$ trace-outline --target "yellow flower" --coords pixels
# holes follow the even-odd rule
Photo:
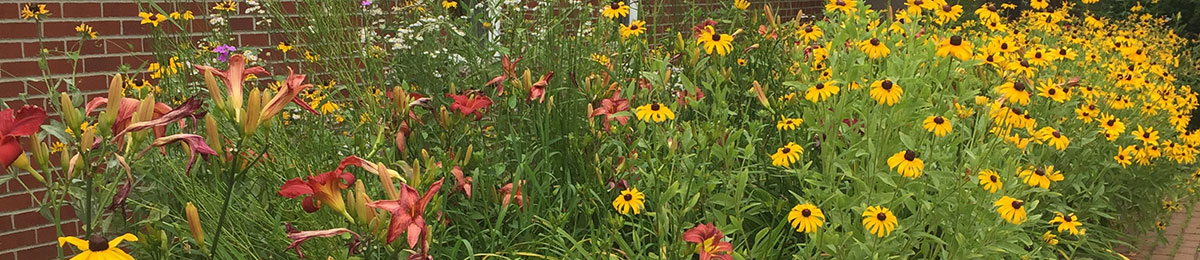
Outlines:
[[[231,0],[227,0],[225,1],[216,3],[212,9],[220,11],[237,12],[238,5],[239,4]]]
[[[320,57],[318,54],[314,54],[309,51],[310,50],[305,50],[304,55],[304,59],[310,62],[315,62],[319,61]]]
[[[996,88],[996,92],[1001,96],[1005,98],[1010,102],[1022,105],[1029,105],[1031,96],[1025,84],[1019,81],[1015,82],[1008,82]]]
[[[963,13],[963,9],[961,5],[955,5],[943,4],[939,9],[935,9],[936,11],[935,13],[937,17],[934,21],[940,25],[948,23],[957,20]]]
[[[1035,9],[1038,10],[1044,9],[1049,6],[1048,0],[1031,0],[1030,6]]]
[[[630,8],[622,1],[605,6],[602,10],[602,15],[610,19],[616,19],[622,17],[629,16]]]
[[[1142,141],[1144,146],[1159,145],[1158,139],[1159,139],[1158,133],[1153,127],[1145,128],[1144,129],[1142,125],[1138,124],[1138,129],[1132,133],[1138,140]]]
[[[1000,20],[1000,16],[997,12],[997,6],[992,3],[986,3],[982,5],[974,12],[981,21],[988,22],[996,21]]]
[[[920,177],[924,168],[924,164],[922,159],[918,158],[916,152],[909,150],[905,150],[895,153],[894,155],[887,159],[887,163],[890,169],[893,169],[903,176],[913,179]]]
[[[825,5],[825,9],[830,12],[842,12],[845,14],[850,14],[857,11],[857,2],[854,0],[829,0],[829,4]]]
[[[37,4],[35,5],[25,4],[23,8],[21,8],[20,15],[21,19],[31,19],[38,20],[45,16],[49,15],[49,11],[46,7],[46,4]]]
[[[1125,124],[1121,122],[1121,120],[1112,115],[1102,113],[1100,116],[1100,120],[1097,120],[1101,123],[1101,127],[1105,130],[1103,131],[1114,135],[1119,135],[1125,131]]]
[[[881,238],[891,233],[897,227],[897,219],[889,209],[879,206],[871,206],[866,209],[862,215],[863,219],[862,223],[868,232]]]
[[[896,84],[889,80],[885,79],[884,80],[876,81],[871,84],[870,97],[876,100],[880,104],[884,104],[891,106],[898,102],[903,92],[903,90],[900,85]]]
[[[290,51],[293,47],[292,46],[289,42],[279,42],[277,46],[277,49],[281,51],[282,53],[286,53]]]
[[[805,45],[806,44],[813,41],[817,41],[819,39],[823,36],[823,31],[818,27],[811,24],[807,24],[803,26],[802,25],[801,29],[796,32],[799,37],[804,40]]]
[[[675,114],[667,107],[659,103],[653,103],[651,104],[643,105],[637,108],[635,113],[638,119],[647,122],[653,121],[656,122],[662,122],[668,119],[673,120],[675,119]]]
[[[937,56],[943,57],[951,55],[960,60],[967,60],[971,59],[973,55],[972,53],[973,45],[970,41],[966,41],[959,35],[955,35],[945,39],[940,43],[938,45],[936,53]]]
[[[612,204],[615,210],[622,214],[627,214],[632,210],[635,215],[640,214],[644,206],[645,195],[635,188],[629,188],[622,191],[620,195],[615,198]]]
[[[777,124],[777,130],[794,130],[798,127],[801,126],[804,121],[802,118],[790,118],[782,116],[781,117]]]
[[[1038,96],[1049,98],[1054,101],[1059,103],[1063,103],[1069,100],[1070,96],[1067,91],[1063,89],[1056,84],[1052,80],[1048,80],[1041,84],[1040,91]]]
[[[697,43],[703,47],[707,54],[712,54],[715,49],[719,55],[724,56],[732,49],[732,44],[733,36],[726,34],[718,34],[712,26],[706,26],[706,28],[702,31],[700,36],[697,40]]]
[[[1140,12],[1143,8],[1143,6],[1139,3],[1141,2],[1137,2],[1135,6],[1131,7],[1130,10],[1132,12]]]
[[[983,188],[991,193],[995,193],[1003,187],[1003,182],[1001,181],[999,176],[996,172],[989,169],[985,169],[980,171],[979,177],[979,182],[983,187]]]
[[[1064,180],[1064,177],[1060,171],[1055,170],[1053,166],[1048,166],[1044,168],[1022,169],[1018,169],[1019,177],[1024,178],[1024,182],[1032,187],[1039,187],[1048,189],[1051,183]]]
[[[814,205],[805,203],[807,204],[798,204],[792,208],[788,215],[788,221],[797,232],[808,233],[815,233],[819,227],[823,225],[825,218],[822,211]]]
[[[777,166],[786,167],[790,167],[790,165],[800,159],[800,156],[803,152],[803,148],[799,145],[793,142],[789,142],[785,147],[778,148],[777,152],[771,155],[772,161],[772,165]]]
[[[1127,146],[1118,150],[1118,154],[1116,156],[1112,157],[1124,168],[1132,163],[1131,159],[1137,147],[1131,146]]]
[[[1055,238],[1058,237],[1050,232],[1052,231],[1046,231],[1042,236],[1043,241],[1052,246],[1059,244],[1059,240]]]
[[[1065,149],[1070,143],[1069,139],[1059,131],[1054,129],[1050,127],[1045,127],[1037,131],[1037,135],[1041,141],[1048,141],[1048,145],[1055,147],[1056,149],[1061,151]]]
[[[827,98],[840,92],[840,88],[832,81],[829,81],[824,83],[818,83],[814,86],[807,89],[804,98],[815,103],[826,100]]]
[[[87,37],[91,39],[95,39],[98,37],[98,33],[94,32],[92,27],[83,23],[79,24],[76,28],[75,26],[75,31],[81,35],[87,36]]]
[[[1022,224],[1026,219],[1026,210],[1024,206],[1024,202],[1007,196],[1004,196],[998,200],[993,205],[999,208],[995,209],[1001,216],[1005,220],[1013,224]]]
[[[457,8],[459,7],[458,1],[456,0],[443,0],[441,3],[441,4],[444,9],[448,9]]]
[[[138,238],[132,234],[127,233],[109,241],[97,234],[87,240],[80,239],[75,237],[59,237],[58,242],[60,247],[68,243],[76,247],[81,252],[73,258],[70,260],[96,260],[119,259],[134,259],[130,255],[117,246],[124,241],[138,241]]]
[[[622,24],[620,30],[620,34],[623,38],[627,38],[631,36],[637,36],[645,32],[647,30],[644,26],[646,22],[639,20],[634,20],[636,21],[631,21],[629,25]]]
[[[749,1],[745,0],[734,0],[733,3],[733,7],[740,10],[745,10],[749,7],[750,3]]]
[[[182,14],[182,18],[185,20],[192,20],[194,19],[194,15],[192,11],[188,10],[190,11],[186,11]]]
[[[1069,230],[1072,235],[1079,235],[1080,231],[1078,227],[1082,225],[1078,218],[1074,213],[1069,214],[1065,215],[1060,212],[1055,212],[1056,216],[1048,223],[1053,224],[1058,224],[1057,231],[1062,232],[1065,230]]]
[[[930,116],[925,119],[923,124],[923,128],[929,132],[933,132],[937,137],[943,137],[950,133],[952,129],[952,125],[949,120],[941,116]]]
[[[875,59],[879,58],[886,57],[890,52],[889,48],[885,45],[877,38],[870,38],[872,39],[865,40],[858,43],[858,45],[862,51],[866,53],[870,58]]]
[[[603,54],[595,53],[591,55],[591,60],[592,60],[602,65],[608,65],[610,61],[608,57],[609,56],[607,56]]]
[[[142,19],[140,24],[152,24],[152,26],[157,27],[159,23],[167,19],[165,15],[161,14],[153,14],[144,12],[140,12],[139,15]]]

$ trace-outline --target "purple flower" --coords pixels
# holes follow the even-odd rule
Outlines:
[[[223,44],[213,49],[213,51],[220,54],[218,58],[218,60],[222,61],[223,62],[227,62],[229,57],[232,52],[236,51],[236,47],[231,46],[226,44]]]
[[[372,1],[370,0],[363,0],[361,3],[361,5],[365,7],[366,6],[368,6],[372,4]]]

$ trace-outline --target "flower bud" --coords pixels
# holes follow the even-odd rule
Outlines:
[[[225,110],[225,101],[222,93],[211,70],[204,70],[204,77],[206,85],[209,91],[210,96],[214,104],[220,109]]]
[[[70,96],[64,92],[60,92],[60,109],[62,116],[68,127],[79,126],[82,122],[82,117],[78,109],[74,107],[74,104]]]
[[[260,90],[256,88],[251,91],[249,96],[249,100],[247,107],[244,111],[245,115],[240,119],[243,127],[243,132],[244,136],[252,136],[259,124],[260,120],[262,100]]]
[[[469,162],[471,158],[471,155],[473,151],[473,144],[470,144],[466,150],[464,157],[464,158],[462,161],[462,165],[467,165]]]
[[[42,142],[40,136],[35,136],[31,145],[31,149],[34,156],[35,161],[39,166],[44,167],[50,167],[49,158],[50,150],[48,146],[45,142]]]
[[[222,151],[221,144],[222,138],[219,132],[216,120],[211,113],[207,113],[205,117],[205,122],[206,140],[209,147],[216,151]]]
[[[376,212],[371,208],[366,205],[372,201],[370,197],[366,194],[364,185],[362,181],[358,180],[355,184],[354,191],[354,196],[349,196],[355,201],[352,205],[355,209],[356,217],[363,223],[371,223],[376,216]],[[389,180],[392,178],[386,174],[380,174],[381,178]],[[378,168],[385,170],[380,173],[387,173],[386,169],[381,162]],[[394,185],[392,188],[394,192]]]
[[[528,69],[526,69],[523,74],[522,89],[527,89],[531,88],[532,84],[531,77],[531,71]]]
[[[34,169],[32,167],[29,160],[27,155],[25,153],[21,153],[15,161],[10,165],[27,172],[37,180],[41,183],[45,184],[45,180],[43,176],[38,172]]]
[[[82,130],[83,132],[80,139],[80,150],[85,152],[91,149],[95,143],[96,139],[96,128],[92,127],[87,128]]]
[[[124,97],[123,88],[123,79],[121,74],[115,74],[110,82],[107,98],[108,98],[106,109],[100,118],[100,127],[104,129],[109,129],[115,121],[119,108],[120,103]]]
[[[190,201],[186,205],[185,210],[189,228],[191,233],[197,244],[199,244],[201,248],[205,248],[205,242],[204,233],[202,227],[202,223],[198,214],[198,210]]]

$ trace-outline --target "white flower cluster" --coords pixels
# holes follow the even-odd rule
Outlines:
[[[246,3],[249,7],[244,10],[244,14],[257,14],[255,21],[256,25],[262,25],[269,26],[274,22],[269,15],[266,15],[266,11],[264,7],[256,0],[247,0]]]

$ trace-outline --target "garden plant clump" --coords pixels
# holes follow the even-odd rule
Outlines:
[[[1170,30],[1170,19],[1141,12],[1142,2],[1118,16],[1101,16],[1088,11],[1111,3],[1068,1],[997,2],[968,7],[939,0],[910,0],[901,5],[875,9],[858,0],[830,0],[816,16],[778,13],[768,4],[739,0],[683,13],[682,26],[659,20],[661,9],[643,8],[639,17],[625,1],[436,1],[264,0],[197,5],[183,1],[144,1],[137,19],[153,33],[153,61],[112,76],[106,95],[85,98],[71,80],[45,79],[54,98],[0,111],[0,158],[10,169],[31,172],[49,188],[39,202],[44,216],[58,226],[60,258],[87,259],[295,259],[448,259],[481,258],[526,259],[864,259],[1077,258],[1120,259],[1138,249],[1126,242],[1161,229],[1172,213],[1193,204],[1200,174],[1195,164],[1200,133],[1186,128],[1198,100],[1189,85],[1198,81],[1189,40]],[[271,46],[237,46],[230,22],[250,14],[261,29],[287,38]],[[64,235],[63,204],[80,216],[81,236]],[[22,4],[22,17],[40,24],[46,8]],[[85,24],[77,28],[81,42],[93,41],[98,33]]]

